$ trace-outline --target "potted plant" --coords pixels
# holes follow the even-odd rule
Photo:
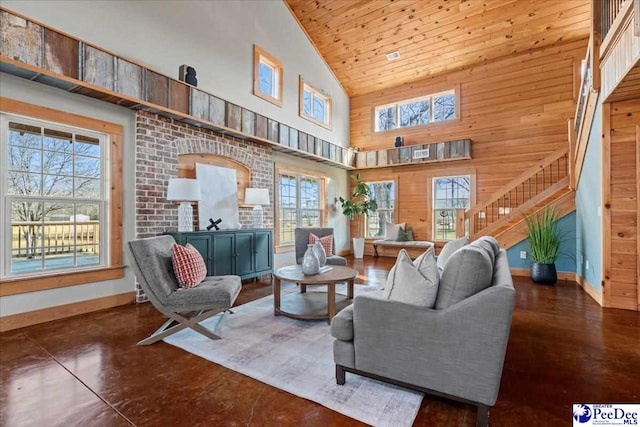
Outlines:
[[[364,239],[362,236],[361,217],[377,211],[377,202],[371,198],[371,194],[368,185],[360,180],[360,174],[358,173],[350,177],[354,182],[354,188],[350,199],[339,198],[343,214],[351,220],[357,219],[357,237],[353,237],[354,255],[355,258],[362,258],[364,251]]]
[[[524,218],[527,228],[527,238],[530,246],[532,263],[531,268],[531,278],[535,283],[552,285],[556,283],[557,279],[557,275],[555,263],[559,255],[560,244],[561,240],[558,228],[558,215],[556,210],[546,205],[542,212]]]

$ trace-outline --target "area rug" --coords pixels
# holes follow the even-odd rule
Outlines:
[[[330,328],[326,321],[304,321],[273,315],[273,295],[233,308],[234,314],[228,316],[220,330],[223,339],[214,341],[190,330],[185,330],[168,337],[164,341],[203,358],[295,395],[308,399],[350,417],[374,426],[411,426],[418,412],[423,395],[409,390],[348,373],[346,384],[342,386],[336,384]],[[372,286],[356,285],[356,294],[376,290]],[[201,323],[210,327],[218,320],[213,318]],[[338,291],[344,294],[345,289]]]

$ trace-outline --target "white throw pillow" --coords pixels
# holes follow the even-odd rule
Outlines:
[[[438,290],[438,284],[439,278],[434,281],[434,272],[437,279],[437,268],[433,254],[429,255],[429,251],[426,252],[419,261],[420,267],[416,266],[404,249],[401,249],[398,255],[396,264],[392,268],[387,278],[385,289],[384,297],[388,299],[428,308],[434,308]],[[429,277],[425,276],[421,271],[421,269],[428,274]]]
[[[397,241],[401,228],[403,231],[406,223],[395,224],[391,223],[386,223],[385,234],[384,240],[391,241]]]

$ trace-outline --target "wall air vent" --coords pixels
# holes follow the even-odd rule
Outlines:
[[[429,148],[424,148],[426,149],[415,150],[413,153],[413,159],[421,159],[428,158],[429,156]]]
[[[393,51],[386,54],[386,58],[388,61],[392,61],[400,58],[400,52],[396,50],[397,51]]]

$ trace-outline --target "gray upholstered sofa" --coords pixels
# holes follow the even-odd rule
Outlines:
[[[497,399],[515,299],[515,293],[506,253],[498,247],[494,248],[493,270],[488,270],[489,286],[457,302],[452,293],[469,292],[469,289],[455,288],[443,289],[443,281],[469,282],[472,289],[479,265],[454,252],[444,266],[436,303],[436,308],[427,308],[386,299],[381,296],[357,296],[353,304],[336,315],[332,321],[331,332],[334,337],[334,355],[337,384],[345,384],[345,371],[379,379],[432,394],[478,406],[478,425],[488,425],[488,407],[494,405]],[[447,300],[452,304],[443,308]]]

